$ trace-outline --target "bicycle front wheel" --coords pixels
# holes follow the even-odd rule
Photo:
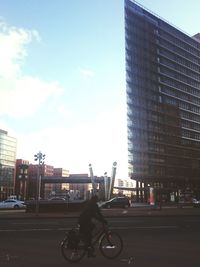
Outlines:
[[[99,248],[103,256],[109,259],[113,259],[120,255],[120,254],[122,251],[123,247],[123,243],[122,239],[118,233],[112,231],[108,231],[110,232],[104,234],[100,241],[100,243]]]
[[[86,253],[85,246],[81,240],[78,245],[75,247],[70,247],[69,244],[67,236],[61,243],[61,251],[63,256],[67,261],[72,262],[77,262],[81,260],[84,256]]]

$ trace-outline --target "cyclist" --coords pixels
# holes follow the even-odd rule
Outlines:
[[[93,219],[95,219],[105,224],[107,224],[107,222],[101,213],[99,206],[97,204],[98,200],[98,196],[97,195],[93,195],[91,199],[88,202],[86,206],[82,212],[81,213],[78,222],[80,226],[80,233],[82,234],[85,245],[88,251],[88,257],[95,257],[94,251],[94,247],[92,245],[92,231],[94,230],[95,226],[94,222],[93,224]]]

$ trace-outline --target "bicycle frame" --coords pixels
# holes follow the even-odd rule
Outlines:
[[[106,234],[107,236],[108,232],[108,231],[104,225],[103,227],[98,230],[100,231],[97,231],[97,234],[96,232],[92,238],[92,245],[95,246],[99,241],[100,243],[100,241],[104,234]]]
[[[112,259],[113,259],[117,257],[121,252],[123,248],[123,243],[121,238],[118,233],[111,231],[107,226],[103,225],[100,229],[97,229],[92,238],[92,246],[95,246],[98,242],[98,250],[99,248],[101,253],[105,258]],[[77,262],[81,260],[84,257],[88,250],[85,244],[84,240],[81,235],[79,231],[78,233],[80,237],[80,242],[82,243],[77,244],[77,248],[76,246],[71,248],[67,246],[68,239],[67,235],[61,243],[61,249],[63,257],[70,262]],[[77,227],[76,230],[79,230],[79,227]],[[114,240],[113,238],[114,235]]]

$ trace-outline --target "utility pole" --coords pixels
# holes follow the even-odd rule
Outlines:
[[[34,155],[35,159],[33,160],[38,161],[37,172],[36,190],[36,206],[35,213],[36,211],[36,216],[38,216],[39,212],[39,202],[40,198],[41,182],[41,165],[44,164],[45,154],[41,154],[43,153],[39,151],[38,153]]]

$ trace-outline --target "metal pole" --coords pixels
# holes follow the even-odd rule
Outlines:
[[[107,172],[105,172],[104,175],[104,188],[105,200],[108,200],[108,198],[109,184],[107,174]]]
[[[39,202],[40,198],[41,182],[41,169],[40,171],[41,164],[44,164],[45,155],[43,154],[39,151],[35,156],[35,160],[37,161],[38,160],[37,176],[36,189],[36,216],[38,216],[39,212]]]
[[[116,170],[117,162],[114,162],[112,168],[111,179],[110,177],[111,181],[110,179],[110,185],[108,198],[110,199],[113,193],[114,181],[115,183]]]
[[[89,164],[89,170],[92,184],[93,191],[93,195],[97,194],[96,193],[96,184],[94,178],[92,166],[93,165]]]
[[[39,174],[40,176],[39,171],[39,164],[38,162],[37,170],[37,174],[36,189],[36,216],[38,216],[39,212]]]

